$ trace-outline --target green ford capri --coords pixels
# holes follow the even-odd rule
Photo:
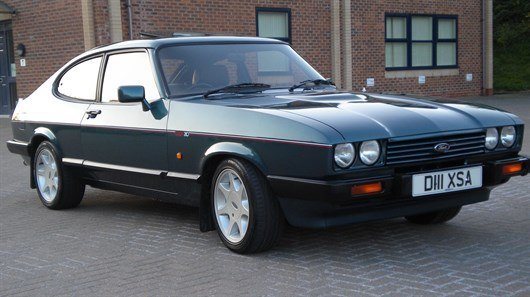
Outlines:
[[[520,155],[524,125],[517,116],[491,107],[451,101],[338,91],[331,81],[325,79],[296,53],[288,44],[272,39],[232,37],[183,37],[123,42],[90,50],[69,62],[27,98],[20,100],[12,116],[13,139],[6,143],[10,151],[21,155],[30,169],[30,186],[35,188],[42,203],[50,209],[66,209],[80,205],[86,186],[148,196],[156,199],[199,207],[201,231],[217,230],[222,241],[230,250],[240,253],[254,253],[269,249],[277,243],[286,224],[309,228],[321,228],[403,216],[412,223],[431,224],[446,222],[457,215],[462,206],[488,200],[491,189],[515,176],[528,174],[530,159]]]

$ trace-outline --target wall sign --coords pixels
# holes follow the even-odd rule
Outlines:
[[[467,74],[466,75],[466,81],[472,81],[473,79],[473,74],[469,73]]]
[[[26,60],[24,59],[20,59],[20,66],[22,67],[26,67]]]
[[[419,76],[418,79],[418,83],[421,84],[425,84],[426,82],[426,77],[424,76]]]
[[[366,84],[368,87],[372,87],[375,86],[375,79],[373,78],[367,78],[366,83]]]

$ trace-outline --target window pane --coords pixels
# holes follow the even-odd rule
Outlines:
[[[100,67],[101,57],[94,58],[81,63],[73,67],[64,74],[59,83],[58,89],[59,93],[73,98],[85,100],[95,100],[96,94],[96,89],[99,69]]]
[[[438,22],[438,38],[441,39],[456,39],[456,20],[452,19],[439,19]]]
[[[109,56],[104,77],[102,93],[102,102],[118,101],[118,88],[121,86],[140,85],[145,88],[145,96],[148,101],[159,99],[160,97],[152,72],[150,63],[147,54],[142,52],[136,53],[117,54]]]
[[[444,42],[442,43],[438,43],[437,46],[437,65],[440,66],[452,66],[456,65],[456,43],[450,42]]]
[[[412,65],[413,67],[424,66],[432,66],[432,43],[413,43],[412,46]]]
[[[411,21],[412,31],[412,40],[432,40],[432,31],[433,33],[432,26],[432,17],[412,17]]]
[[[386,45],[386,67],[407,67],[407,43],[399,43],[387,42]]]
[[[402,17],[387,17],[386,20],[386,36],[389,40],[390,39],[394,38],[395,39],[399,38],[404,39],[406,38],[406,18]]]
[[[289,38],[288,21],[288,13],[284,12],[258,12],[258,29],[260,37],[277,38]]]

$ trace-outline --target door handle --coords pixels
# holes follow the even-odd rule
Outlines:
[[[88,110],[87,112],[86,110],[87,118],[87,119],[91,119],[96,117],[97,115],[101,114],[101,110]]]

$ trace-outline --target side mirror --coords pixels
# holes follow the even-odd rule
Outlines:
[[[118,89],[118,98],[119,102],[124,103],[138,102],[142,102],[142,106],[144,111],[148,111],[152,108],[145,98],[145,90],[143,86],[120,86]]]

